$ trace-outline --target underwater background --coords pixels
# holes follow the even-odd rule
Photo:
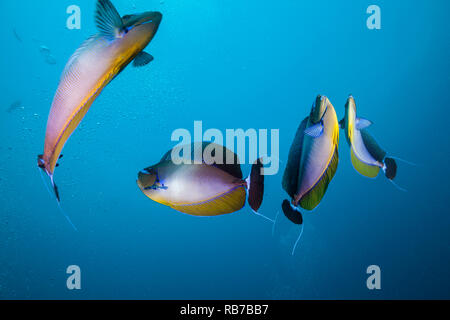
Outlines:
[[[450,1],[384,1],[215,0],[113,1],[121,15],[158,9],[164,16],[158,32],[146,50],[156,59],[142,69],[129,66],[105,88],[66,145],[55,176],[61,194],[62,206],[79,230],[75,232],[60,213],[53,195],[49,195],[41,180],[36,155],[42,154],[47,117],[63,66],[81,42],[96,31],[94,23],[95,0],[36,1],[0,1],[1,32],[0,86],[2,94],[0,111],[0,299],[389,299],[450,298],[449,135],[449,93],[450,49],[448,16]],[[293,257],[290,251],[301,230],[280,214],[272,234],[272,224],[253,214],[247,206],[235,213],[216,217],[200,218],[182,214],[148,199],[136,185],[137,171],[159,161],[163,154],[177,143],[169,139],[177,127],[193,131],[194,120],[203,120],[203,128],[280,129],[280,172],[275,176],[266,176],[265,195],[261,212],[273,218],[280,210],[281,201],[287,197],[280,184],[290,145],[300,122],[307,116],[317,93],[328,97],[342,119],[348,93],[355,97],[358,114],[374,122],[369,130],[389,153],[416,163],[414,167],[399,161],[397,183],[409,191],[401,192],[381,174],[374,180],[359,175],[351,165],[349,149],[341,130],[338,170],[320,206],[312,212],[303,211],[304,233]],[[81,269],[81,290],[66,289],[66,267],[77,264]],[[66,29],[67,7],[74,4],[81,8],[81,30]],[[381,8],[381,30],[368,30],[366,7],[374,4]],[[381,290],[367,290],[367,266],[378,265],[381,269]],[[247,175],[251,167],[245,165],[242,172]]]

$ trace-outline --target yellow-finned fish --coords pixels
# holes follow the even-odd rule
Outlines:
[[[254,213],[261,215],[257,211],[260,207],[263,199],[264,187],[264,177],[261,172],[262,164],[259,160],[252,167],[250,176],[244,181],[238,156],[230,150],[218,144],[207,142],[197,142],[182,147],[188,150],[182,158],[184,162],[180,163],[172,158],[173,149],[169,150],[162,158],[159,163],[141,170],[138,174],[137,184],[143,193],[152,200],[184,213],[197,216],[214,216],[232,213],[243,208],[247,200]],[[196,147],[200,150],[201,157],[196,161]],[[218,156],[222,157],[216,162]]]
[[[303,218],[298,207],[301,207],[307,210],[313,210],[322,201],[327,189],[337,170],[338,164],[339,126],[335,110],[328,98],[324,96],[318,95],[313,105],[309,116],[304,119],[299,126],[289,152],[288,161],[284,173],[282,183],[283,188],[292,199],[291,204],[286,198],[282,203],[282,208],[283,212],[288,219],[295,224],[302,225],[301,231],[293,247],[291,255],[293,255],[296,247],[303,233]]]
[[[374,179],[382,168],[387,178],[392,181],[395,178],[397,170],[397,165],[394,159],[390,157],[386,157],[386,152],[380,147],[376,141],[368,132],[366,128],[370,126],[372,122],[366,119],[357,116],[355,100],[352,96],[349,96],[345,105],[345,116],[339,123],[341,128],[344,129],[346,139],[350,147],[351,159],[352,164],[356,171],[365,176]]]
[[[147,12],[139,14],[127,15],[121,17],[113,5],[109,0],[98,0],[95,19],[98,33],[86,40],[75,52],[67,63],[61,77],[51,108],[48,119],[45,140],[44,153],[38,156],[38,166],[49,176],[57,198],[59,202],[58,190],[53,180],[53,174],[63,147],[67,140],[82,120],[93,102],[101,92],[104,87],[112,80],[132,61],[134,66],[143,66],[153,60],[152,56],[143,50],[153,38],[158,29],[163,15],[158,12]]]
[[[283,177],[282,186],[292,199],[292,206],[288,206],[288,202],[284,201],[282,207],[285,214],[291,221],[297,224],[301,224],[302,220],[299,212],[297,208],[299,206],[307,210],[313,210],[321,201],[337,169],[338,161],[339,126],[335,110],[333,106],[327,97],[318,95],[312,107],[310,115],[303,120],[300,125],[290,149],[288,160]]]

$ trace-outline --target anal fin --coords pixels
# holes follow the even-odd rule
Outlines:
[[[299,200],[299,205],[303,208],[307,210],[313,210],[321,201],[327,190],[329,184],[333,178],[337,170],[338,162],[338,149],[336,146],[334,153],[327,168],[315,186]]]
[[[356,171],[360,173],[360,174],[369,178],[374,178],[378,175],[380,168],[381,167],[369,165],[360,160],[356,155],[353,150],[353,148],[351,148],[351,160],[352,164]]]

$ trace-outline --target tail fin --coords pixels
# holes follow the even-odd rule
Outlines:
[[[288,219],[295,224],[300,225],[303,223],[303,219],[301,214],[299,210],[298,212],[298,209],[294,209],[290,203],[286,198],[282,203],[282,208],[283,212]]]
[[[394,159],[392,158],[386,157],[384,161],[384,163],[385,165],[383,169],[387,178],[392,181],[395,177],[397,172],[397,165]]]
[[[60,198],[58,188],[54,181],[53,176],[54,175],[49,175],[52,186],[58,203],[60,203]]]
[[[401,162],[403,162],[409,165],[414,166],[418,166],[417,164],[403,159],[398,157],[392,156],[389,157],[396,160],[397,160]]]
[[[275,230],[275,226],[278,218],[279,212],[278,210],[277,213],[278,214],[276,214],[272,228],[272,237],[274,234]]]
[[[264,188],[264,176],[261,171],[263,167],[261,160],[262,159],[258,159],[255,164],[252,165],[251,173],[247,181],[248,187],[248,202],[250,206],[253,210],[257,212],[261,205],[263,200]]]
[[[401,191],[406,192],[408,191],[406,189],[401,187],[392,180],[389,181],[395,186],[395,187]]]
[[[299,235],[293,247],[291,254],[293,256],[295,252],[295,250],[303,234],[304,229],[304,225],[302,223],[302,227]]]
[[[61,206],[59,197],[58,190],[55,184],[54,184],[52,176],[50,175],[46,172],[50,179],[56,195],[57,200],[57,204],[60,211],[72,227],[75,231],[78,231],[76,227],[73,223],[70,218],[64,211]],[[44,180],[44,176],[42,175],[42,171],[39,170],[41,178],[47,190],[51,197],[52,194],[50,190],[47,185],[46,181]]]
[[[42,155],[38,155],[38,166],[42,171],[38,169],[42,180],[50,196],[52,196],[52,193],[48,187],[48,183],[46,182],[42,173],[43,170],[49,178],[55,194],[59,210],[63,215],[75,231],[78,231],[76,227],[73,223],[70,218],[64,211],[61,206],[58,188],[54,182],[52,174],[49,174],[45,168],[44,161]]]
[[[261,159],[258,159],[252,166],[250,176],[246,179],[248,191],[247,194],[247,200],[254,214],[258,215],[271,222],[274,223],[276,222],[274,220],[258,212],[263,200],[264,188],[264,176],[261,171],[262,171],[263,165]]]
[[[58,188],[54,182],[53,177],[53,175],[48,172],[45,166],[45,162],[43,158],[43,155],[38,155],[38,167],[44,171],[50,179],[51,184],[55,194],[57,201],[60,202],[60,200]],[[61,154],[60,159],[62,156]],[[47,184],[44,185],[48,186],[47,185]],[[43,182],[45,183],[45,181]]]
[[[291,254],[293,256],[295,252],[295,250],[303,234],[304,227],[303,223],[303,219],[301,214],[299,210],[291,205],[291,204],[286,198],[282,203],[282,209],[285,215],[289,220],[295,224],[300,225],[302,225],[302,227],[299,235],[293,247]]]

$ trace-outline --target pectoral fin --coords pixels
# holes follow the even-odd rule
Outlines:
[[[98,0],[97,5],[95,17],[96,26],[99,31],[100,35],[106,38],[111,41],[118,37],[122,33],[123,29],[123,23],[121,18],[119,14],[114,6],[110,0]]]
[[[143,51],[141,51],[135,58],[133,62],[133,66],[135,67],[139,67],[144,66],[151,62],[154,58],[153,56]]]
[[[356,118],[356,125],[355,127],[357,130],[361,130],[370,126],[373,123],[369,120],[364,118]]]
[[[322,122],[320,122],[310,127],[305,129],[305,134],[314,138],[320,137],[322,134],[324,130],[324,126]]]

